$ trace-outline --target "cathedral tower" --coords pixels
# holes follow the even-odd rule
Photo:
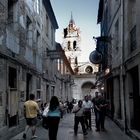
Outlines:
[[[72,14],[71,13],[71,18],[67,27],[64,29],[63,34],[63,43],[62,45],[68,60],[69,60],[70,63],[72,68],[76,74],[77,72],[78,74],[78,66],[79,58],[81,53],[80,44],[81,46],[81,41],[80,30],[76,25],[73,18]]]

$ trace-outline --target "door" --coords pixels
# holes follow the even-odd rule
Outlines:
[[[132,95],[133,93],[133,97],[134,111],[134,126],[136,130],[140,131],[140,102],[139,87],[139,78],[138,71],[138,67],[136,67],[132,69],[131,72],[133,87],[133,91]]]
[[[26,81],[26,100],[30,99],[29,98],[29,96],[31,89],[31,83],[32,75],[28,73],[27,72]]]

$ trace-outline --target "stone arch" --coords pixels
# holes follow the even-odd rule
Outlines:
[[[81,99],[83,99],[86,94],[85,95],[85,91],[86,93],[92,95],[90,96],[94,96],[95,91],[99,90],[95,88],[95,85],[96,79],[95,75],[91,74],[92,75],[86,74],[84,75],[79,75],[75,76],[74,81],[75,84],[72,86],[72,97],[78,100]],[[86,92],[87,91],[89,92]]]
[[[81,86],[81,89],[83,97],[84,99],[84,96],[89,95],[91,95],[93,97],[94,96],[94,92],[95,88],[94,89],[95,85],[94,83],[90,81],[88,81],[84,82]]]

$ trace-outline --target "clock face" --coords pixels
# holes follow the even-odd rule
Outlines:
[[[93,68],[91,66],[87,66],[85,70],[86,73],[92,73],[93,72]]]

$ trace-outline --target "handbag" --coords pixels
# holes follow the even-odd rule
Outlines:
[[[42,116],[42,127],[46,129],[48,129],[48,123],[49,125],[48,116],[49,107],[47,106],[44,110]]]
[[[42,116],[47,117],[49,109],[49,106],[47,106],[44,110],[42,114]]]

